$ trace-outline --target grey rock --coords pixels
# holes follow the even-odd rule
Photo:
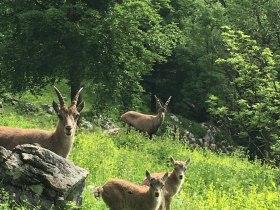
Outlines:
[[[93,130],[93,126],[91,122],[87,121],[86,121],[82,123],[81,126],[89,130]]]
[[[54,114],[55,112],[55,111],[53,107],[49,107],[47,110],[47,113],[50,114]]]
[[[105,130],[105,134],[106,133],[110,135],[113,135],[118,134],[121,130],[121,128],[110,128],[112,129]]]
[[[179,118],[177,116],[173,115],[170,116],[170,117],[174,122],[179,123],[180,123]]]
[[[84,169],[74,165],[73,163],[44,148],[34,145],[27,144],[23,145],[20,145],[11,151],[7,150],[0,146],[0,176],[2,181],[1,184],[5,191],[12,195],[13,193],[15,201],[19,202],[26,198],[31,205],[41,205],[41,209],[62,208],[66,201],[72,201],[78,205],[82,205],[82,194],[88,172]]]

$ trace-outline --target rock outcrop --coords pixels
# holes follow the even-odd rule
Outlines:
[[[41,209],[51,209],[51,207],[56,209],[63,208],[62,206],[68,201],[72,201],[77,205],[82,205],[82,194],[85,184],[85,180],[88,174],[86,170],[75,165],[66,159],[61,157],[50,151],[36,145],[26,144],[24,145],[20,145],[11,151],[0,146],[0,186],[4,188],[6,192],[15,196],[12,198],[19,202],[25,199],[32,205],[41,205]]]

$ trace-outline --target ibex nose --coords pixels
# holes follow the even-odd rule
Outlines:
[[[159,192],[155,192],[155,197],[159,197]]]
[[[72,127],[70,126],[65,126],[65,128],[67,131],[71,131]]]

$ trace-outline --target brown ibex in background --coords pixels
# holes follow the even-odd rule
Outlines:
[[[84,106],[84,102],[83,101],[77,106],[78,97],[83,88],[80,89],[74,97],[70,106],[66,106],[63,98],[59,90],[55,87],[54,87],[60,103],[60,107],[54,100],[53,103],[53,107],[56,112],[59,119],[56,129],[54,132],[44,130],[32,129],[25,129],[8,127],[0,126],[0,145],[7,149],[13,149],[15,146],[23,144],[31,144],[36,143],[43,147],[48,149],[65,158],[67,158],[72,146],[76,128],[77,123],[80,113]]]
[[[170,156],[170,162],[172,163],[173,167],[173,171],[169,174],[167,179],[165,183],[164,196],[164,200],[161,204],[158,210],[163,210],[165,206],[166,210],[171,210],[171,204],[172,198],[180,189],[184,181],[185,173],[187,167],[191,160],[190,158],[186,161],[175,161],[172,156],[171,158]],[[153,178],[159,178],[165,176],[165,173],[152,173],[151,176]],[[147,185],[147,187],[150,183],[148,179],[147,178],[143,181],[142,185]]]
[[[168,176],[168,173],[159,178],[152,178],[147,170],[146,172],[146,177],[149,182],[148,186],[144,185],[140,186],[128,181],[121,179],[112,179],[102,186],[95,189],[94,194],[95,197],[98,198],[102,197],[105,203],[106,203],[110,210],[157,210],[164,199],[163,194],[163,188],[165,183]]]
[[[141,131],[142,132],[146,132],[149,134],[149,138],[151,139],[153,134],[155,134],[161,125],[164,120],[165,114],[167,110],[167,107],[170,101],[171,97],[172,96],[169,97],[164,105],[162,105],[159,99],[155,96],[156,100],[159,107],[157,115],[148,115],[133,111],[129,111],[125,113],[121,116],[121,120],[128,124],[128,130],[129,132],[131,126],[132,126],[137,130]]]

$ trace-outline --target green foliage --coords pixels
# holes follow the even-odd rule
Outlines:
[[[167,162],[170,155],[178,159],[187,159],[190,155],[192,158],[192,162],[187,171],[187,178],[180,193],[175,197],[172,205],[174,209],[242,209],[260,209],[265,208],[277,209],[279,188],[277,188],[276,181],[277,172],[268,166],[261,166],[259,162],[250,163],[245,160],[238,159],[237,157],[218,156],[212,153],[198,150],[190,151],[179,143],[166,138],[157,138],[151,141],[136,132],[127,135],[123,132],[114,137],[111,137],[103,134],[81,135],[77,136],[73,151],[70,158],[77,164],[89,170],[88,185],[93,188],[102,184],[111,178],[117,177],[126,179],[140,184],[143,179],[145,170],[158,171],[171,171],[171,166]],[[96,201],[92,196],[91,188],[87,187],[85,194],[83,209],[107,209],[102,201]]]
[[[125,1],[121,4],[116,4],[100,22],[100,27],[95,44],[98,50],[95,59],[99,61],[93,63],[95,68],[99,69],[102,73],[97,75],[95,71],[89,72],[92,78],[105,78],[94,90],[100,94],[95,103],[95,106],[98,110],[113,106],[123,108],[133,107],[139,104],[139,95],[144,91],[140,83],[143,76],[150,73],[153,65],[157,62],[164,62],[167,56],[171,54],[172,50],[176,45],[180,33],[178,28],[175,23],[165,24],[162,18],[158,12],[158,5],[154,6],[150,0],[143,1]],[[102,97],[109,94],[113,97],[112,98]]]
[[[280,5],[278,0],[261,1],[257,0],[245,0],[239,1],[233,0],[229,0],[226,7],[228,14],[229,21],[232,25],[233,28],[239,29],[250,35],[252,38],[258,42],[260,46],[268,47],[274,52],[279,54],[279,48],[278,46],[279,42],[278,35],[274,28],[279,28],[280,20],[276,17],[280,10]]]
[[[89,18],[94,17],[93,13],[89,14],[87,8],[83,7],[83,4],[65,4],[61,1],[56,3],[46,2],[42,4],[31,1],[22,2],[18,4],[13,4],[9,1],[2,1],[1,19],[0,24],[7,25],[8,28],[1,29],[2,36],[0,48],[1,61],[0,66],[1,84],[7,91],[20,92],[27,90],[37,92],[47,84],[54,83],[55,79],[66,78],[69,80],[74,70],[76,74],[76,78],[80,78],[80,74],[82,74],[84,69],[80,66],[84,61],[84,51],[77,51],[85,46],[85,37],[81,34],[84,28],[76,24],[77,19],[74,20],[73,16],[78,15],[80,20],[83,15]],[[70,12],[75,10],[75,14]]]
[[[103,2],[95,1],[95,3],[88,1],[59,1],[55,3],[51,1],[40,2],[36,1],[28,1],[17,4],[4,0],[1,4],[0,25],[6,26],[0,29],[0,91],[21,92],[28,90],[34,93],[40,92],[47,85],[62,79],[69,81],[72,96],[81,85],[90,83],[91,90],[97,92],[95,107],[100,111],[104,111],[113,104],[119,104],[121,108],[139,104],[139,95],[144,91],[139,83],[144,75],[150,73],[155,62],[164,62],[167,56],[170,56],[180,34],[177,24],[164,22],[160,12],[161,7],[169,8],[168,1],[155,2],[150,0],[140,1],[107,1]],[[112,97],[102,97],[113,92]]]
[[[280,84],[277,78],[277,71],[275,67],[276,62],[273,53],[267,48],[263,49],[257,45],[256,41],[250,39],[250,36],[246,35],[242,32],[232,30],[228,27],[224,27],[223,37],[228,50],[224,58],[217,59],[217,63],[222,64],[227,78],[223,85],[223,99],[216,96],[210,96],[209,101],[209,110],[226,129],[231,132],[231,136],[235,138],[235,141],[242,141],[242,145],[246,145],[252,154],[258,155],[260,157],[269,157],[271,150],[280,139],[279,132],[280,98],[279,92]],[[275,153],[273,158],[279,158],[279,154]]]
[[[183,135],[185,130],[187,130],[194,135],[194,137],[198,139],[204,137],[206,132],[205,128],[202,127],[201,124],[194,121],[192,121],[179,115],[177,115],[175,116],[179,119],[176,122],[168,112],[165,117],[165,119],[163,123],[160,127],[156,135],[163,136],[163,135],[170,138],[179,137],[175,135]],[[178,132],[177,134],[175,133]]]
[[[0,209],[3,210],[11,210],[9,209],[18,210],[27,210],[25,209],[39,210],[41,206],[40,207],[39,202],[38,200],[38,205],[34,206],[31,205],[28,201],[29,200],[24,199],[19,203],[15,202],[14,197],[14,195],[10,195],[2,188],[1,187],[1,182],[0,185]],[[32,208],[29,207],[32,206]]]
[[[172,111],[189,119],[201,122],[206,121],[208,117],[206,100],[209,93],[214,93],[219,89],[219,85],[223,79],[223,76],[220,72],[218,67],[214,65],[214,60],[218,58],[218,54],[221,47],[220,27],[228,22],[225,16],[226,10],[218,2],[198,0],[178,0],[171,3],[176,12],[172,12],[169,19],[177,23],[182,32],[182,36],[171,57],[169,57],[167,62],[156,66],[150,77],[147,77],[143,83],[146,90],[163,98],[172,95]]]

